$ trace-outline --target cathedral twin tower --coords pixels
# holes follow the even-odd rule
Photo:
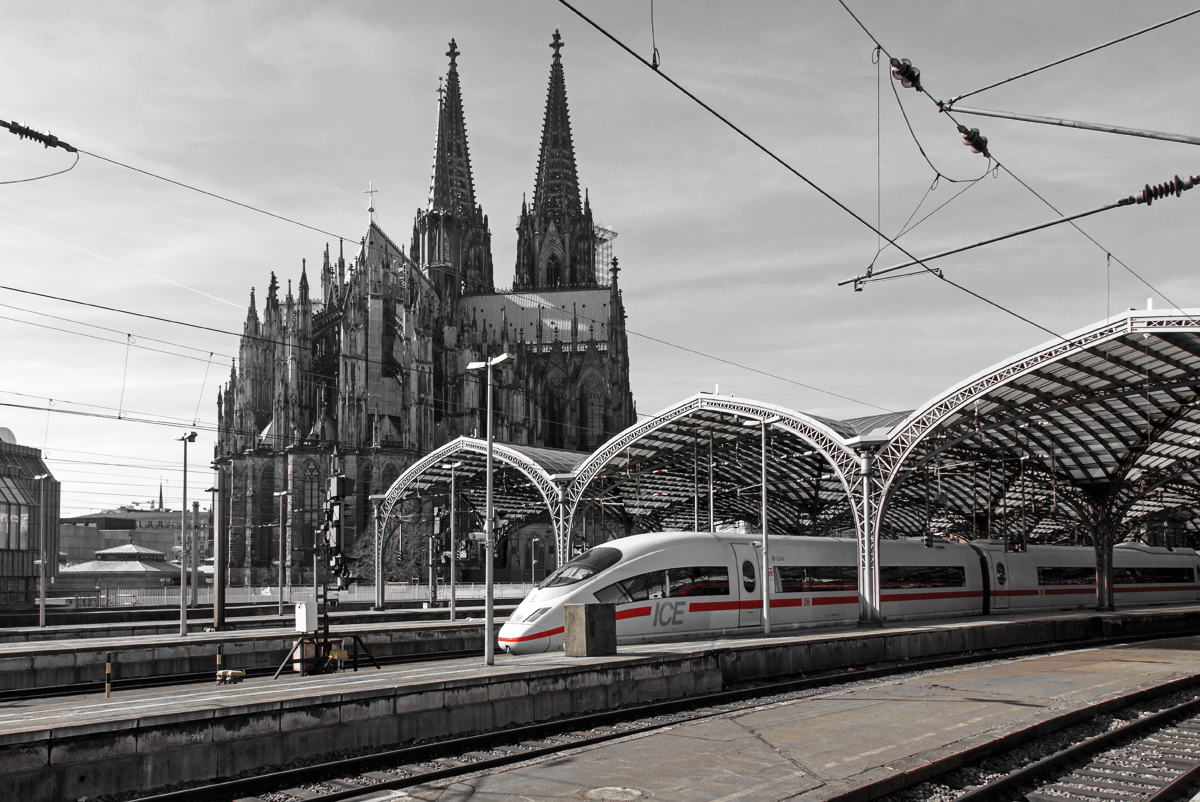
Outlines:
[[[368,495],[385,491],[413,461],[457,436],[483,435],[487,389],[466,364],[507,351],[517,360],[497,373],[495,438],[509,444],[588,451],[634,422],[624,310],[615,260],[604,258],[611,233],[595,225],[586,192],[581,197],[569,116],[559,36],[556,32],[532,204],[523,202],[517,227],[517,254],[512,291],[498,291],[494,285],[489,220],[476,200],[454,41],[450,42],[448,74],[441,94],[432,180],[426,207],[418,209],[407,254],[373,219],[350,260],[341,245],[335,258],[327,246],[321,266],[320,299],[313,297],[304,267],[294,297],[290,281],[283,301],[273,272],[260,321],[253,290],[235,368],[218,398],[219,431],[216,451],[230,543],[230,579],[253,584],[269,581],[278,543],[278,491],[289,490],[285,503],[292,549],[311,546],[333,451],[338,452],[342,472],[356,479],[357,510],[350,520],[350,539],[368,527]]]

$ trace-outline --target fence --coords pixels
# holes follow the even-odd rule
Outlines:
[[[79,608],[114,607],[177,607],[181,604],[179,588],[159,588],[132,589],[102,588],[90,594],[77,596],[72,599],[52,600],[58,604],[67,603]],[[273,603],[278,601],[278,587],[231,587],[226,589],[226,604]],[[388,583],[385,589],[385,602],[424,602],[429,600],[429,585]],[[343,602],[374,603],[375,591],[373,585],[340,591],[329,591],[330,597]],[[522,599],[534,588],[531,583],[499,583],[494,585],[494,597],[500,599]],[[456,601],[467,602],[484,599],[486,585],[482,583],[460,583],[455,588]],[[283,602],[312,601],[313,591],[311,586],[284,586],[283,591]],[[213,596],[211,587],[199,587],[196,601],[199,607],[212,606]],[[438,584],[436,594],[437,602],[447,603],[450,593],[449,585]]]

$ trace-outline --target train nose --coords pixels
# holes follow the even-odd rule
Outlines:
[[[534,625],[506,623],[501,628],[498,634],[498,641],[501,647],[509,654],[517,655],[541,653],[548,650],[552,634],[543,627]]]

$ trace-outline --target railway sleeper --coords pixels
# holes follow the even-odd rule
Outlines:
[[[1111,773],[1092,770],[1091,768],[1077,769],[1071,777],[1078,777],[1080,781],[1121,781],[1122,776]],[[1168,777],[1160,776],[1153,776],[1143,772],[1139,768],[1139,781],[1148,785],[1164,786],[1180,774],[1176,773]]]
[[[1113,778],[1106,780],[1101,780],[1091,777],[1072,774],[1059,780],[1059,782],[1067,786],[1078,785],[1086,787],[1102,788],[1123,791],[1135,791],[1140,793],[1153,790],[1157,787],[1161,787],[1164,783],[1151,784],[1144,782],[1142,778],[1132,776],[1122,779]]]

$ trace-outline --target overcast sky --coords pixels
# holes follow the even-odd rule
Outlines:
[[[928,276],[871,285],[859,294],[836,283],[861,272],[877,252],[876,236],[555,2],[3,2],[1,117],[50,131],[80,148],[357,240],[368,222],[366,188],[374,182],[379,223],[398,243],[408,243],[414,213],[428,198],[440,77],[445,75],[447,42],[456,40],[477,197],[491,220],[497,284],[511,284],[520,200],[532,190],[554,30],[560,28],[578,166],[597,220],[614,227],[630,334],[633,391],[640,413],[652,413],[701,390],[715,389],[836,418],[913,408],[952,384],[1050,336]],[[869,38],[837,2],[709,2],[657,0],[654,23],[662,69],[853,210],[893,234],[969,185],[938,182],[912,140]],[[3,374],[0,421],[21,443],[45,449],[63,488],[64,516],[154,497],[163,481],[168,507],[179,505],[183,431],[215,424],[215,400],[237,350],[236,338],[0,290]],[[0,188],[0,251],[4,285],[240,332],[252,285],[262,300],[272,270],[284,285],[299,278],[302,259],[318,265],[328,237],[84,156],[72,173]],[[948,277],[1056,332],[1065,333],[1130,307],[1200,306],[1195,279],[1199,192],[1157,204],[1106,212],[1081,222],[1102,248],[1066,225],[940,261]],[[864,3],[849,4],[889,51],[918,65],[930,95],[944,100],[1190,10],[1196,2]],[[961,101],[965,105],[1200,135],[1199,16]],[[1200,173],[1200,152],[1192,146],[964,116],[984,131],[998,160],[1065,213],[1089,210],[1179,174]],[[1054,213],[1003,170],[980,181],[901,241],[913,253],[927,254],[1052,219]],[[933,164],[948,178],[978,178],[987,167],[925,96],[899,89],[914,130]],[[649,2],[579,0],[580,9],[647,58],[652,48]],[[71,156],[0,135],[0,182],[65,169]],[[212,432],[204,429],[190,453],[192,494],[211,485]],[[662,340],[789,379],[778,380],[655,342]],[[179,421],[174,427],[72,415],[66,411]],[[1164,294],[1153,292],[1105,255],[1122,259]],[[878,256],[880,268],[901,261],[894,249]]]

